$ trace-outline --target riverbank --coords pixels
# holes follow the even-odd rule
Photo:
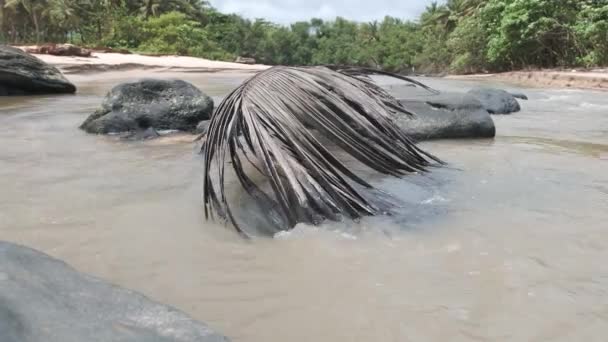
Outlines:
[[[608,90],[608,69],[597,69],[593,70],[573,70],[569,71],[561,70],[514,71],[510,72],[491,74],[457,75],[450,75],[445,77],[449,79],[470,80],[482,80],[503,82],[523,86],[538,88],[544,87],[549,88],[572,88],[598,90]]]
[[[135,54],[129,54],[98,52],[93,52],[91,57],[56,56],[43,54],[33,54],[43,61],[57,67],[65,74],[85,74],[93,72],[121,71],[130,70],[147,70],[181,72],[211,72],[228,71],[255,72],[267,69],[271,66],[260,64],[245,64],[210,60],[201,58],[182,56],[150,56]],[[608,69],[596,69],[594,70],[541,70],[515,71],[502,73],[463,75],[447,75],[446,79],[466,80],[495,81],[522,86],[537,88],[545,87],[550,88],[571,88],[601,90],[608,90]]]
[[[33,54],[37,57],[47,63],[53,65],[66,74],[72,74],[109,71],[141,69],[154,69],[172,71],[196,72],[239,71],[260,71],[268,68],[269,66],[258,64],[253,65],[229,62],[216,61],[194,57],[180,56],[148,56],[136,54],[104,53],[102,52],[93,52],[90,57],[57,56],[42,54]]]

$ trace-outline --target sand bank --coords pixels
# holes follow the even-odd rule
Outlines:
[[[35,56],[47,63],[57,67],[66,73],[78,73],[133,69],[165,69],[173,71],[209,72],[220,71],[257,71],[269,68],[269,66],[257,64],[253,65],[209,60],[200,58],[181,56],[147,56],[135,54],[103,53],[94,52],[91,57],[79,57],[57,56],[42,54],[36,54]]]
[[[569,71],[559,70],[518,71],[493,74],[459,75],[455,75],[447,76],[448,79],[463,79],[486,80],[493,80],[525,86],[532,87],[559,88],[573,88],[603,90],[608,90],[608,69],[597,69],[593,70],[573,70]]]

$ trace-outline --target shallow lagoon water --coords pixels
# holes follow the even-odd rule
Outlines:
[[[244,241],[220,224],[203,221],[201,160],[189,135],[144,142],[125,142],[116,138],[87,135],[76,128],[98,106],[104,93],[115,83],[144,76],[178,77],[191,81],[217,100],[250,75],[236,73],[176,74],[133,71],[69,76],[81,89],[76,96],[50,96],[0,99],[0,238],[34,247],[70,263],[78,269],[140,292],[184,311],[238,341],[603,341],[608,333],[608,207],[608,97],[606,93],[574,90],[519,89],[530,97],[519,114],[495,117],[497,139],[423,142],[423,147],[449,163],[449,167],[399,180],[373,176],[373,183],[398,195],[404,204],[395,216],[367,218],[359,222],[327,223],[320,227],[300,226],[275,238]],[[478,83],[427,78],[427,83],[441,90],[464,91]]]

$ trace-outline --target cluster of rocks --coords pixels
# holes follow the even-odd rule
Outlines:
[[[490,88],[479,88],[473,89],[466,93],[432,92],[419,88],[408,87],[403,91],[393,91],[393,95],[397,97],[402,105],[415,115],[409,116],[403,116],[396,118],[396,123],[413,138],[417,140],[446,139],[473,138],[493,138],[497,132],[491,114],[510,114],[521,110],[520,105],[515,98],[528,99],[524,94],[512,94],[500,89]]]
[[[180,80],[167,80],[145,79],[137,82],[120,84],[112,89],[105,97],[100,108],[85,120],[81,128],[90,133],[104,134],[131,132],[136,140],[157,137],[157,130],[178,130],[202,134],[206,133],[213,108],[213,100],[191,84]],[[513,95],[503,90],[488,88],[474,89],[465,94],[455,93],[430,93],[419,88],[408,88],[407,92],[398,97],[403,105],[414,113],[412,117],[404,116],[396,117],[397,124],[416,140],[459,138],[490,138],[495,136],[496,130],[490,114],[507,114],[521,110],[520,106]]]
[[[158,137],[158,131],[175,130],[197,133],[205,133],[214,107],[213,100],[193,85],[181,80],[144,79],[140,81],[120,84],[114,87],[104,98],[100,108],[90,115],[80,127],[87,132],[97,134],[128,133],[130,138],[139,139]],[[503,90],[490,88],[481,88],[473,89],[466,94],[452,93],[430,93],[419,88],[408,87],[405,92],[394,94],[406,108],[415,113],[412,117],[403,116],[395,119],[399,126],[416,139],[463,138],[479,137],[483,138],[494,137],[496,130],[490,114],[507,114],[519,111],[520,106],[516,98],[527,99],[524,94],[511,94]],[[19,95],[53,93],[74,93],[77,89],[57,69],[21,50],[7,46],[0,46],[0,95]],[[60,54],[64,51],[68,51],[74,46],[64,45],[49,46],[50,51]],[[239,58],[240,63],[255,63],[255,61]]]

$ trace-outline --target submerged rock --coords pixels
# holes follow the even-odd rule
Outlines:
[[[98,279],[80,273],[64,263],[32,249],[0,241],[0,315],[0,342],[71,342],[94,341],[139,342],[168,342],[172,341],[191,342],[228,342],[227,338],[215,333],[206,325],[173,308],[155,302],[138,293],[108,284]]]
[[[491,117],[478,100],[472,96],[454,93],[428,94],[430,93],[410,90],[407,97],[402,94],[399,98],[401,104],[406,108],[415,113],[414,117],[401,116],[397,118],[396,123],[411,137],[418,140],[469,138],[491,138],[495,136],[496,131],[494,123]]]
[[[73,93],[76,91],[76,87],[66,79],[58,69],[45,63],[39,59],[19,49],[4,45],[0,45],[0,95],[23,95],[46,94]]]
[[[205,121],[201,121],[197,126],[195,132],[197,134],[206,134],[209,128],[210,122],[210,120],[203,120]]]
[[[520,106],[515,97],[511,94],[501,89],[489,88],[477,88],[469,91],[468,93],[478,99],[486,110],[491,114],[508,114],[520,111]]]
[[[510,94],[514,97],[519,99],[528,100],[528,96],[522,93],[518,92],[510,92]]]
[[[157,138],[161,136],[156,130],[150,127],[146,129],[140,129],[126,133],[125,134],[125,135],[121,137],[121,139],[126,140],[130,140],[134,141],[145,140],[153,139]]]
[[[171,130],[194,131],[200,121],[209,119],[213,109],[213,100],[190,83],[180,80],[145,79],[140,81],[129,83],[124,83],[114,87],[105,97],[100,108],[86,119],[81,128],[90,133],[105,134],[144,130],[151,128],[158,130]]]

